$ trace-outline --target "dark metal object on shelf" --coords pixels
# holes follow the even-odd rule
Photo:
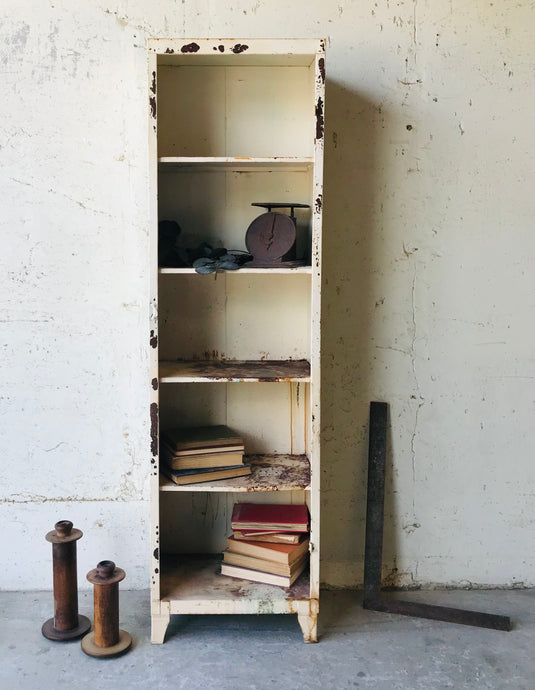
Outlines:
[[[100,658],[117,656],[124,653],[131,647],[132,639],[129,633],[119,629],[119,582],[125,578],[125,571],[116,567],[113,561],[105,560],[98,563],[97,567],[87,574],[87,580],[94,585],[94,631],[85,636],[81,641],[82,650],[88,655]]]
[[[364,578],[364,593],[363,608],[383,612],[423,618],[506,631],[512,630],[510,617],[461,609],[431,605],[415,602],[388,599],[381,596],[381,579],[384,517],[384,494],[386,461],[387,403],[371,402],[370,409],[368,476]]]
[[[240,250],[228,250],[225,248],[213,248],[207,243],[201,243],[196,253],[197,257],[192,261],[192,265],[196,272],[200,274],[209,274],[219,270],[229,270],[233,271],[238,269],[253,257],[248,253]],[[188,253],[193,256],[193,252],[189,251]]]
[[[161,220],[158,224],[158,267],[183,267],[186,265],[181,256],[177,243],[179,237],[181,233],[181,228],[177,222],[172,220]]]
[[[247,263],[247,267],[262,267],[266,268],[283,267],[296,267],[304,264],[304,260],[296,260],[296,244],[297,228],[294,208],[309,208],[309,205],[289,202],[256,202],[251,205],[267,208],[267,212],[262,214],[252,221],[247,230],[245,241],[247,249],[253,257],[253,260]],[[290,216],[271,209],[290,208]]]
[[[73,529],[73,523],[67,520],[61,520],[55,524],[55,529],[46,534],[46,540],[52,543],[53,567],[54,616],[42,625],[42,633],[46,638],[56,641],[65,641],[75,639],[84,635],[90,630],[91,624],[88,618],[78,614],[77,566],[76,543],[83,535],[82,531],[78,529]]]

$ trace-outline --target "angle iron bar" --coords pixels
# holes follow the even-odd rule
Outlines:
[[[381,583],[384,511],[384,492],[386,468],[387,403],[371,402],[370,407],[368,474],[368,481],[364,575],[364,593],[363,608],[382,612],[416,617],[505,631],[512,630],[510,617],[474,611],[385,598],[381,596]]]

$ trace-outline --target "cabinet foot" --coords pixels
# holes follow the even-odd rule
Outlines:
[[[317,642],[317,614],[298,614],[298,622],[302,631],[303,637],[305,643],[313,643]]]
[[[151,642],[154,644],[162,644],[164,641],[165,635],[170,619],[169,613],[165,614],[153,614],[151,617]]]

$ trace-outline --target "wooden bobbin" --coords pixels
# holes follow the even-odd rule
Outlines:
[[[78,638],[86,634],[91,629],[91,624],[88,618],[78,614],[77,568],[76,541],[84,535],[79,529],[73,529],[73,523],[67,520],[61,520],[55,524],[55,529],[46,534],[46,540],[52,543],[53,561],[54,617],[48,620],[42,625],[42,634],[49,639],[56,641],[65,641]]]
[[[114,562],[106,560],[100,562],[95,569],[91,570],[87,575],[87,580],[94,585],[94,631],[89,633],[82,639],[81,646],[83,651],[90,656],[101,658],[106,658],[119,655],[127,651],[132,643],[132,637],[125,631],[119,629],[119,582],[125,578],[125,571],[116,567]]]

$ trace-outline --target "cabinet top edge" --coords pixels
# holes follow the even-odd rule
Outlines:
[[[148,52],[161,56],[160,60],[166,60],[161,64],[198,64],[208,58],[210,62],[221,64],[245,64],[257,61],[260,66],[265,63],[270,64],[274,61],[283,65],[310,65],[317,57],[325,52],[325,39],[274,39],[194,38],[148,38],[147,42]]]
[[[162,45],[176,45],[180,48],[184,46],[191,46],[192,42],[199,45],[198,51],[222,44],[226,49],[230,46],[241,45],[243,49],[239,52],[260,52],[274,52],[273,48],[282,47],[287,50],[290,45],[294,46],[291,52],[321,52],[325,50],[326,39],[321,37],[311,38],[249,38],[193,37],[149,37],[146,42],[153,50]],[[197,52],[196,49],[189,48],[186,52]]]

